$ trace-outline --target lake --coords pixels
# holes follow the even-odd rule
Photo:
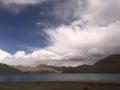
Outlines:
[[[89,74],[85,73],[75,74],[55,74],[51,73],[53,74],[49,74],[43,73],[45,74],[40,73],[42,74],[12,74],[4,75],[0,75],[0,82],[5,82],[10,81],[8,82],[13,82],[18,81],[16,82],[29,81],[113,81],[117,82],[120,81],[120,74]]]

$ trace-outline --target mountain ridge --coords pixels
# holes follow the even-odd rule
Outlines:
[[[20,70],[14,68],[5,64],[0,63],[0,74],[6,74],[19,73],[25,73]]]
[[[107,57],[100,60],[93,65],[81,65],[74,67],[69,67],[61,66],[61,67],[46,65],[39,65],[35,67],[25,66],[20,66],[22,65],[16,66],[9,66],[4,64],[0,64],[0,73],[120,73],[120,54],[114,54],[112,55],[111,55]]]

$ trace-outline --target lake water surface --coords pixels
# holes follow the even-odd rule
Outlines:
[[[0,82],[6,82],[8,81],[13,82],[18,81],[16,82],[27,81],[116,81],[114,82],[120,81],[120,74],[88,74],[84,73],[78,74],[45,74],[47,73],[43,74],[42,73],[40,74],[12,74],[4,75],[0,75]]]

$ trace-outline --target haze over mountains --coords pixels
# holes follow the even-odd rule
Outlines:
[[[113,54],[115,55],[111,55],[101,60],[100,60],[93,65],[82,65],[75,67],[60,67],[45,65],[40,65],[36,67],[24,66],[9,66],[4,64],[0,64],[0,73],[120,73],[120,55],[118,54]]]

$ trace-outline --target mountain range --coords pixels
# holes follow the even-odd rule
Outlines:
[[[101,60],[100,60],[93,65],[82,65],[74,67],[67,67],[63,66],[59,67],[55,66],[43,65],[35,66],[37,67],[24,66],[18,65],[20,66],[9,66],[5,64],[0,64],[0,73],[6,73],[4,74],[11,73],[120,73],[120,55],[118,54],[113,54],[115,55],[111,55]]]
[[[120,73],[120,55],[118,54],[113,54],[115,55],[111,55],[101,60],[100,60],[93,65],[82,65],[75,67],[71,67],[65,68],[63,69],[63,73]]]

